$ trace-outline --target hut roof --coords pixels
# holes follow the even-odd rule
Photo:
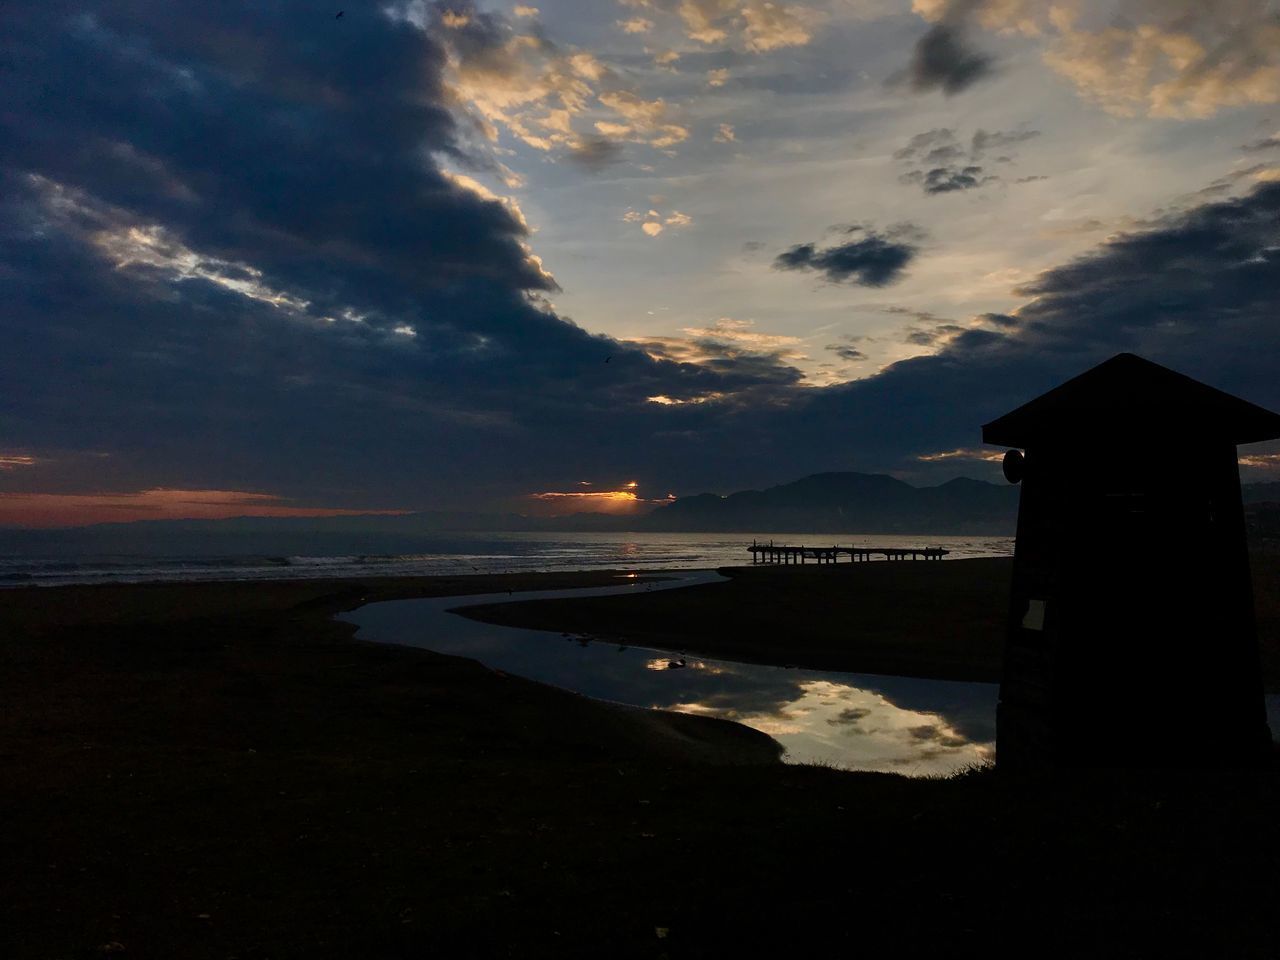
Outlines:
[[[982,427],[984,443],[1021,448],[1039,438],[1067,434],[1103,439],[1136,431],[1161,435],[1209,436],[1236,444],[1257,442],[1280,437],[1280,416],[1270,411],[1130,353],[1120,353]]]

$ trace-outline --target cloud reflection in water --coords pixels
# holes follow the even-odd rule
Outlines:
[[[713,660],[601,641],[591,637],[492,625],[449,614],[461,598],[388,601],[363,607],[341,617],[360,626],[360,638],[409,645],[476,659],[490,667],[606,700],[719,717],[736,721],[771,735],[784,746],[788,762],[829,764],[848,769],[927,775],[948,773],[994,756],[995,685],[814,671]],[[520,599],[634,592],[640,583],[620,587],[524,593]],[[505,594],[465,598],[464,605],[509,601]],[[688,574],[683,583],[719,579],[713,574]]]
[[[943,774],[994,758],[994,743],[971,741],[942,714],[915,710],[896,705],[878,692],[834,680],[808,679],[796,684],[798,697],[765,710],[753,705],[740,709],[721,702],[716,706],[698,701],[651,704],[656,707],[732,719],[769,734],[783,744],[790,762],[831,764],[852,769],[903,772],[915,775]]]

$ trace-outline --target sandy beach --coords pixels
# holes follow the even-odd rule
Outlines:
[[[388,580],[78,587],[0,592],[0,745],[5,773],[0,791],[0,942],[7,956],[281,957],[526,956],[706,957],[812,945],[969,953],[1004,938],[1077,953],[1263,955],[1275,946],[1280,783],[1272,771],[1088,776],[1022,782],[981,772],[942,781],[779,765],[769,738],[726,721],[618,708],[489,670],[471,660],[355,641],[333,613],[382,599],[473,594],[613,583],[612,573]],[[857,569],[748,571],[726,586],[542,606],[535,614],[549,623],[585,603],[574,628],[613,632],[624,619],[639,633],[710,653],[765,658],[780,618],[797,625],[783,656],[812,664],[910,666],[936,676],[989,676],[997,647],[977,640],[1000,616],[996,567],[966,563],[870,565]],[[1260,621],[1274,631],[1274,580],[1261,570]],[[746,591],[727,605],[748,604],[730,620],[712,590]],[[859,652],[841,632],[855,622],[875,641]],[[894,629],[919,638],[891,663]],[[942,617],[955,628],[944,637],[919,632]]]

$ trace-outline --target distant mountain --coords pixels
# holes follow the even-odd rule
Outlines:
[[[683,497],[640,517],[585,513],[552,518],[536,518],[513,513],[427,511],[402,515],[366,515],[325,518],[240,518],[221,520],[155,520],[50,530],[0,529],[0,555],[155,554],[367,555],[437,551],[450,534],[525,532],[598,532],[867,533],[1012,535],[1015,531],[1019,487],[958,478],[934,487],[916,487],[884,474],[822,473],[760,491],[750,490],[723,496],[708,493]],[[1280,482],[1244,484],[1243,493],[1246,504],[1280,503]]]
[[[663,532],[775,532],[886,533],[1011,535],[1015,532],[1020,487],[959,478],[931,487],[916,487],[886,474],[822,473],[760,491],[743,491],[725,496],[707,493],[681,498],[617,529]],[[1280,502],[1280,482],[1243,484],[1245,503]]]
[[[726,496],[703,494],[681,498],[635,521],[635,530],[669,532],[794,532],[959,534],[1012,535],[1016,526],[1018,487],[959,478],[935,487],[916,487],[884,474],[822,473],[761,491],[744,491]]]

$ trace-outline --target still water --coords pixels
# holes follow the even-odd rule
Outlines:
[[[430,575],[613,569],[631,570],[700,569],[749,563],[748,545],[754,540],[814,545],[855,544],[866,547],[937,546],[949,550],[948,559],[1013,555],[1012,537],[919,535],[811,534],[752,531],[737,533],[445,533],[402,535],[343,533],[210,534],[190,537],[183,553],[176,553],[161,544],[139,540],[126,552],[118,541],[89,529],[82,531],[32,531],[22,552],[6,553],[0,544],[0,586],[51,586],[80,583],[229,580],[261,580]]]
[[[616,587],[398,601],[370,604],[340,617],[359,626],[359,639],[413,646],[476,659],[490,667],[605,700],[732,719],[766,733],[783,745],[788,763],[826,763],[853,770],[889,771],[912,775],[945,774],[994,756],[996,685],[804,670],[704,659],[549,632],[485,624],[448,612],[466,605],[568,596],[594,596],[695,585],[724,579],[712,571],[698,571],[664,584],[628,584]]]

